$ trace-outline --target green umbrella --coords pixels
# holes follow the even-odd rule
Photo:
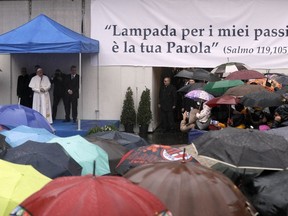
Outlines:
[[[240,80],[223,80],[214,82],[209,82],[203,87],[203,91],[204,90],[211,94],[215,96],[220,96],[224,94],[229,88],[241,85],[245,84],[244,83],[244,82]]]
[[[82,166],[82,175],[91,174],[93,173],[93,167],[94,159],[96,162],[96,169],[95,171],[96,175],[102,175],[110,173],[110,171],[107,153],[101,148],[98,146],[91,143],[82,137],[78,135],[74,136],[73,136],[62,138],[54,138],[48,142],[51,143],[56,142],[60,144],[68,153],[72,158]]]
[[[30,165],[24,165],[16,164],[2,160],[0,160],[0,182],[1,180],[0,189],[0,215],[7,215],[18,205],[22,202],[28,197],[32,194],[41,189],[46,184],[52,180],[39,172]]]

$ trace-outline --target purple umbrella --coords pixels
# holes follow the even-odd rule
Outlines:
[[[185,97],[195,100],[203,100],[208,101],[214,98],[214,96],[210,94],[203,90],[193,90],[189,92],[185,95]]]
[[[20,105],[15,104],[13,105],[4,105],[0,107],[0,125],[2,125],[11,129],[21,125],[25,125],[34,128],[44,128],[52,133],[55,132],[53,128],[42,114],[30,108]]]

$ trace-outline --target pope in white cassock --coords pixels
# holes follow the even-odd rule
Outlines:
[[[49,123],[53,123],[52,118],[51,105],[49,91],[51,87],[51,84],[49,79],[47,76],[43,75],[43,70],[44,69],[41,68],[37,69],[37,75],[34,76],[31,80],[29,84],[29,86],[33,91],[34,92],[33,97],[33,103],[32,108],[37,111],[41,113],[48,121]]]

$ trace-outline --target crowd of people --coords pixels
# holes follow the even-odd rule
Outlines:
[[[35,65],[35,72],[30,75],[28,75],[26,67],[21,69],[21,75],[18,76],[17,87],[17,95],[19,100],[19,104],[24,106],[29,107],[39,112],[46,118],[49,123],[53,123],[56,118],[57,114],[57,108],[60,101],[62,100],[64,105],[65,113],[65,117],[64,122],[71,122],[71,108],[72,110],[72,117],[73,123],[76,123],[78,114],[77,107],[78,107],[79,89],[79,77],[76,66],[72,65],[70,69],[70,74],[63,73],[60,69],[56,69],[52,77],[46,76],[43,69],[39,65]],[[50,96],[49,92],[51,88],[51,85],[53,85],[53,106],[51,106]]]
[[[206,104],[207,101],[202,100],[194,100],[184,97],[184,95],[178,92],[176,87],[171,83],[174,75],[166,74],[162,78],[163,83],[160,88],[159,95],[159,102],[158,107],[160,108],[161,118],[161,129],[165,132],[176,130],[175,125],[177,125],[177,110],[181,112],[181,116],[179,128],[181,132],[187,132],[192,129],[205,130],[218,130],[225,127],[246,128],[252,128],[262,130],[266,130],[279,127],[288,126],[288,112],[287,93],[282,95],[283,97],[283,105],[276,107],[246,107],[240,102],[234,105],[219,105],[211,107]],[[203,81],[190,79],[182,79],[182,86],[196,83],[204,85]],[[274,91],[272,90],[279,91],[279,84],[273,90],[269,89],[267,90]],[[245,84],[259,84],[257,83],[247,83]],[[274,86],[266,86],[271,88]],[[181,99],[179,104],[179,98]]]

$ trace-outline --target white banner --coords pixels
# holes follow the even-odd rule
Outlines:
[[[168,67],[213,67],[226,62],[242,62],[253,68],[288,68],[288,1],[280,0],[191,0],[91,0],[91,37],[100,41],[99,65],[163,66]]]

